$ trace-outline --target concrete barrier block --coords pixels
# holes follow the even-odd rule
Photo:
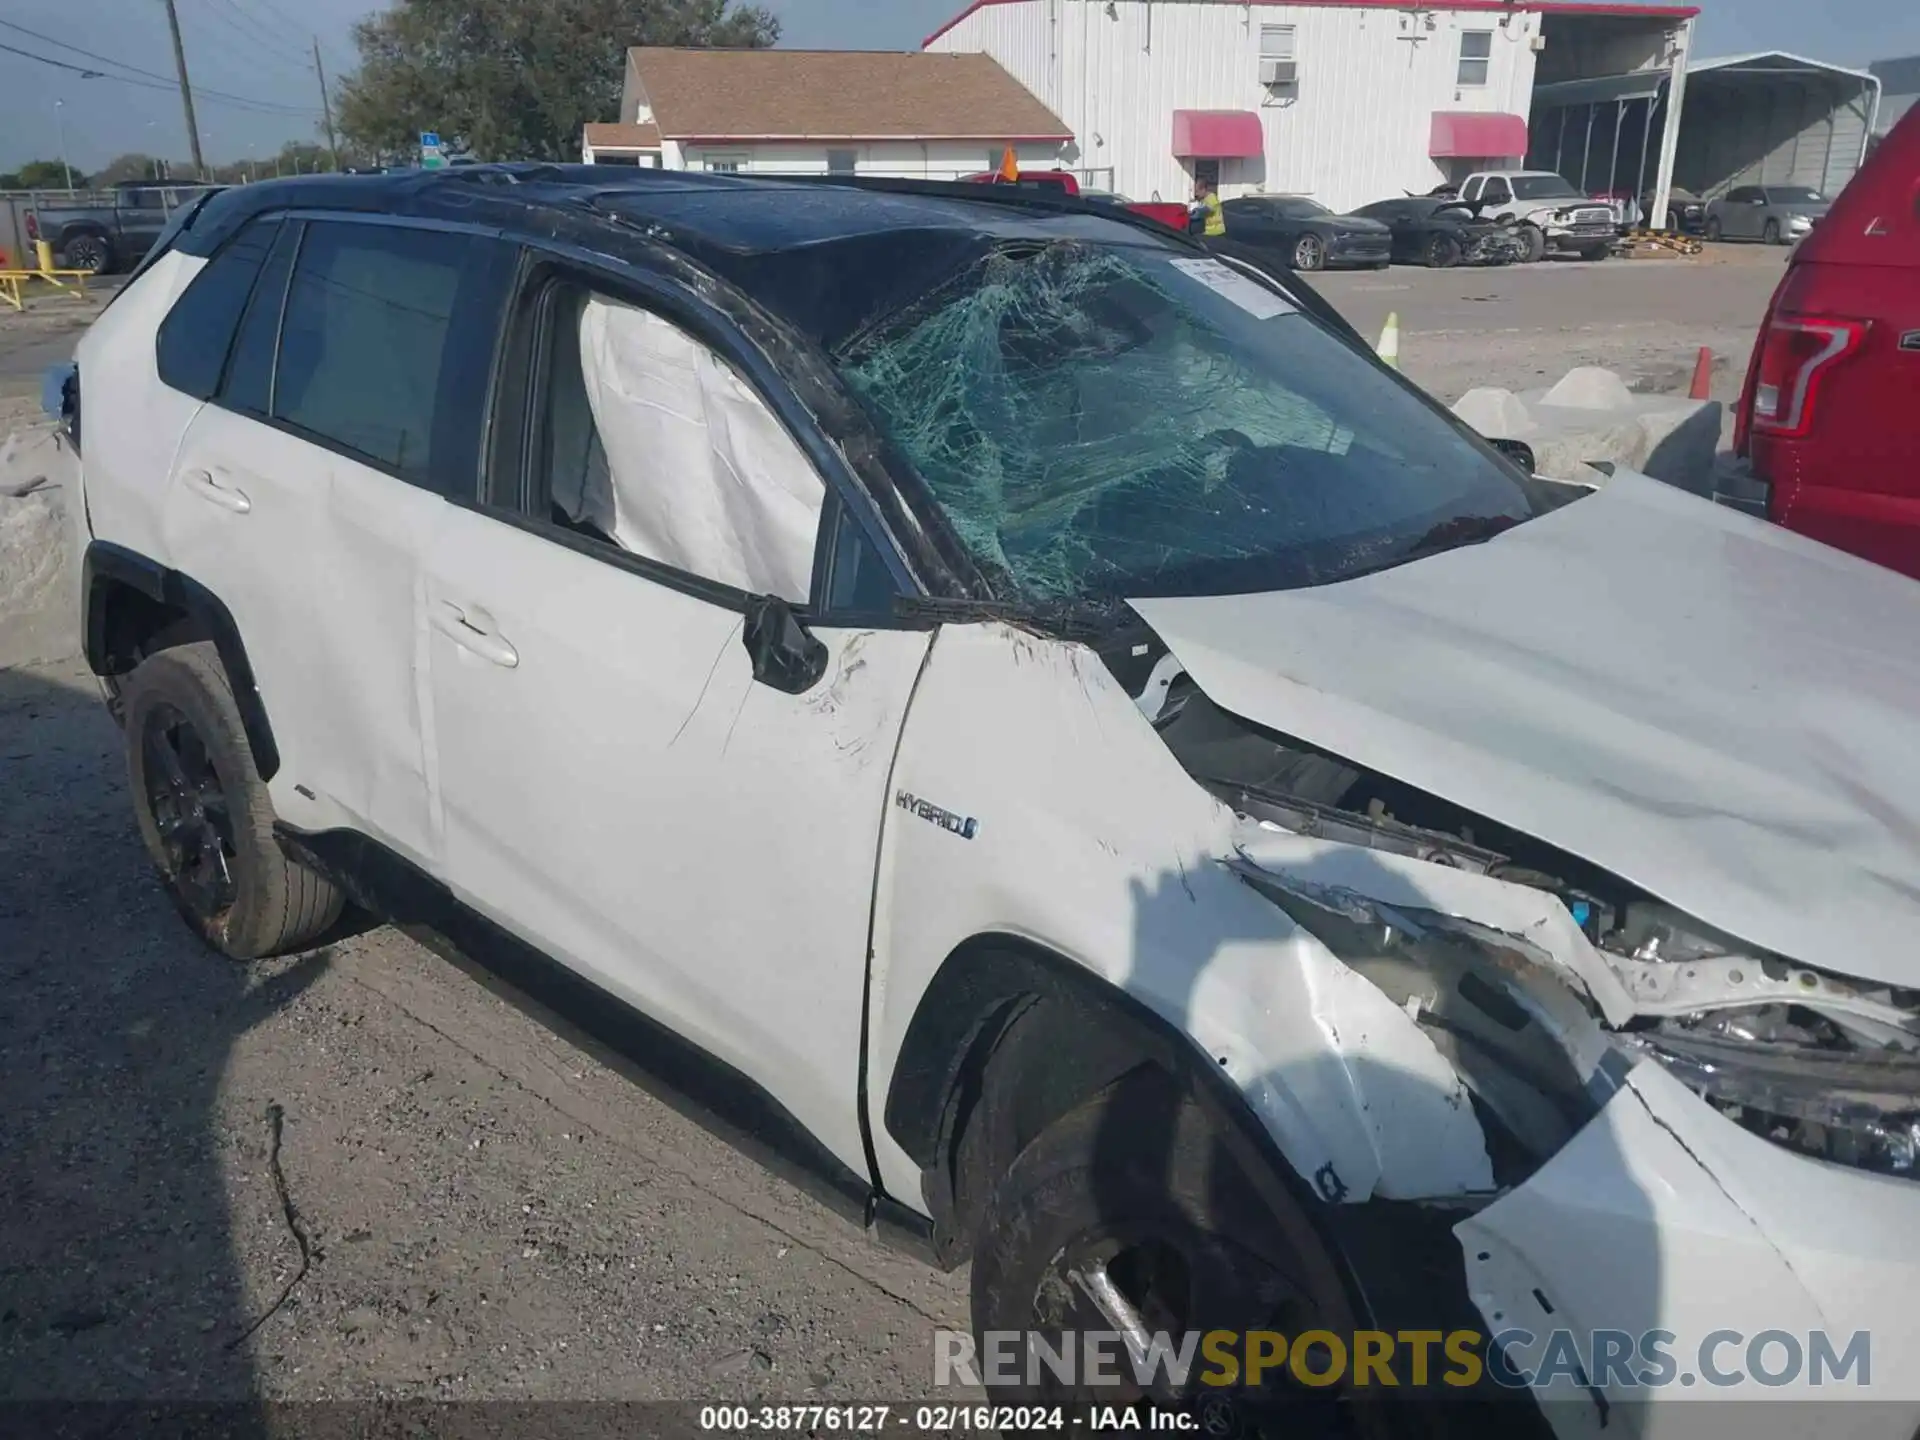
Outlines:
[[[1558,479],[1600,484],[1606,478],[1591,468],[1591,461],[1612,461],[1702,496],[1711,496],[1714,460],[1721,439],[1722,407],[1718,402],[1701,402],[1675,396],[1634,394],[1613,371],[1582,366],[1550,389],[1518,393],[1488,388],[1472,390],[1453,407],[1456,415],[1485,437],[1524,441],[1534,450],[1539,474]]]
[[[1619,375],[1602,367],[1579,367],[1572,370],[1556,384],[1540,395],[1538,403],[1545,406],[1583,410],[1619,411],[1631,408],[1636,397]]]

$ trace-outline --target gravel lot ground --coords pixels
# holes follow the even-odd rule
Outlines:
[[[79,664],[0,671],[0,1297],[0,1402],[40,1398],[819,1399],[927,1397],[934,1327],[966,1323],[965,1276],[945,1277],[887,1250],[636,1088],[619,1071],[506,1003],[470,973],[388,928],[346,935],[307,956],[243,969],[215,960],[188,937],[150,876],[132,824],[118,739]],[[1545,384],[1576,363],[1609,363],[1656,389],[1682,384],[1700,343],[1726,358],[1716,389],[1731,394],[1781,258],[1757,248],[1695,264],[1650,262],[1323,277],[1324,290],[1370,335],[1397,310],[1406,371],[1448,401],[1475,383]],[[0,436],[32,411],[39,370],[64,357],[96,304],[42,296],[25,317],[0,309]]]
[[[1576,365],[1606,365],[1646,391],[1685,390],[1700,346],[1710,346],[1716,358],[1713,398],[1730,401],[1737,396],[1761,317],[1785,267],[1785,249],[1732,244],[1712,247],[1697,259],[1609,261],[1596,264],[1558,260],[1532,266],[1434,271],[1408,267],[1318,275],[1312,280],[1368,339],[1377,338],[1390,312],[1400,315],[1402,371],[1448,404],[1479,384],[1521,390],[1551,384]]]
[[[131,824],[118,736],[79,665],[0,672],[0,774],[0,1142],[0,1398],[443,1398],[566,1399],[908,1398],[930,1392],[932,1328],[965,1322],[964,1286],[872,1241],[500,999],[465,972],[390,929],[349,936],[303,957],[243,968],[219,961],[188,936],[150,874]],[[313,1258],[282,1306],[247,1335],[301,1268],[302,1247],[276,1186],[272,1113],[283,1115],[277,1165]]]

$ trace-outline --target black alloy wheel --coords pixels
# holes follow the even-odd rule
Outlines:
[[[83,234],[70,239],[62,251],[61,262],[63,268],[85,271],[94,275],[104,274],[109,269],[111,257],[109,247],[104,239],[96,235]]]
[[[162,877],[179,906],[203,933],[213,932],[237,898],[235,829],[227,792],[203,737],[182,711],[165,702],[154,705],[146,714],[138,741],[143,751],[145,788],[143,799],[160,842]]]

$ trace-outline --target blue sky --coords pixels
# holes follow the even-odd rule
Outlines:
[[[100,65],[70,46],[148,73],[131,84],[83,77],[0,50],[0,170],[35,156],[57,158],[62,136],[74,167],[89,170],[126,151],[187,155],[178,92],[165,82],[173,68],[162,8],[155,0],[5,0],[0,6],[0,44],[85,66]],[[177,0],[192,79],[203,95],[198,106],[203,145],[211,163],[274,154],[285,140],[316,138],[320,99],[309,53],[316,32],[330,74],[351,67],[351,22],[375,7],[366,0]],[[1786,49],[1847,65],[1920,52],[1920,0],[1699,0],[1703,10],[1695,49],[1704,56],[1768,49]],[[964,0],[766,0],[785,25],[784,44],[809,47],[910,49],[960,7]]]

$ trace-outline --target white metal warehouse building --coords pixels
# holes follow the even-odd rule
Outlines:
[[[1685,73],[1695,7],[1574,0],[1445,0],[1398,8],[1363,0],[976,0],[973,6],[925,42],[930,50],[984,52],[996,59],[1066,123],[1075,140],[1065,162],[1088,182],[1143,199],[1184,199],[1198,173],[1216,178],[1227,196],[1254,191],[1310,195],[1338,211],[1402,193],[1422,193],[1475,169],[1520,164],[1528,155],[1534,85],[1632,73],[1667,78]],[[1678,124],[1647,136],[1649,189],[1671,168]]]

